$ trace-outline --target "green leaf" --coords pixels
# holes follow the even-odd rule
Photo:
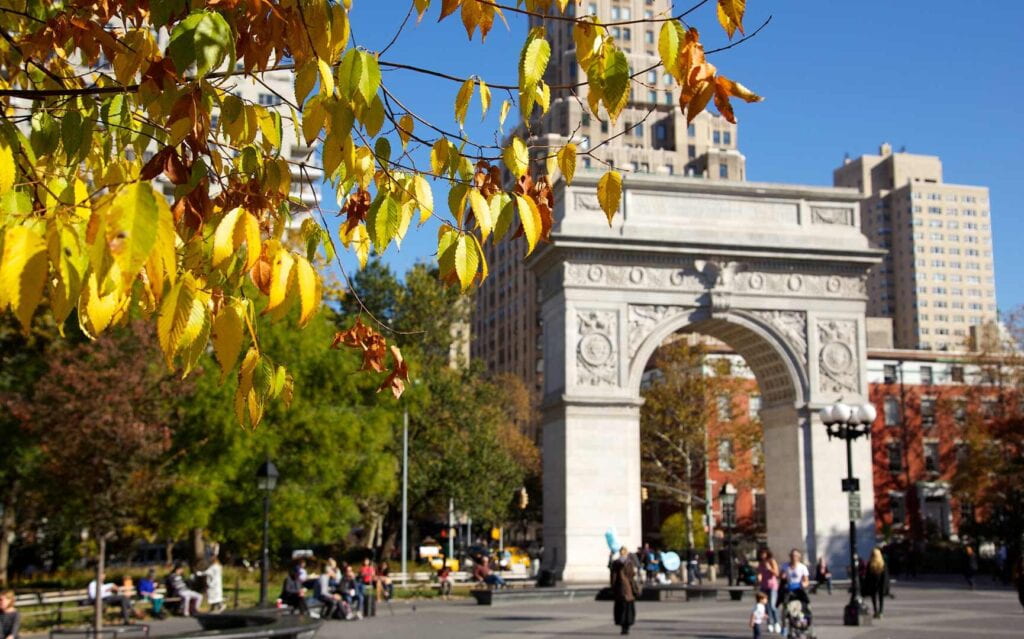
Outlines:
[[[363,99],[366,104],[370,104],[373,99],[376,95],[381,83],[381,72],[375,55],[364,51],[359,51],[360,69],[357,85],[358,90]]]
[[[628,101],[630,74],[627,58],[621,50],[613,49],[606,54],[604,63],[603,76],[603,89],[605,106],[612,121],[616,121]]]
[[[520,88],[524,89],[536,84],[542,79],[548,65],[551,53],[550,43],[545,38],[546,31],[543,26],[533,27],[530,32],[521,54],[520,65]]]
[[[82,115],[76,111],[67,111],[62,118],[61,127],[61,140],[68,163],[78,156],[79,150],[82,146],[84,129]]]
[[[455,260],[454,265],[457,276],[464,291],[471,286],[479,268],[480,257],[478,253],[475,238],[467,234],[460,235],[455,245]]]
[[[679,53],[685,39],[685,31],[681,23],[676,20],[670,20],[663,23],[659,34],[658,47],[660,57],[664,67],[677,81],[682,82],[679,60]]]
[[[383,253],[398,233],[401,221],[401,212],[399,204],[391,195],[388,194],[378,198],[367,213],[367,229],[378,254]]]
[[[196,75],[201,78],[221,65],[232,49],[234,44],[231,29],[224,17],[218,13],[210,11],[195,11],[175,26],[171,33],[168,48],[169,54],[178,72],[183,75],[191,66],[196,65]]]

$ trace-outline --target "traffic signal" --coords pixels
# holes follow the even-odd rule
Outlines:
[[[524,510],[527,508],[529,501],[528,493],[525,487],[521,487],[518,492],[518,507],[520,510]]]
[[[641,487],[641,495],[642,501],[646,502],[647,501],[649,496],[648,492],[648,488],[646,486],[642,486],[644,487]]]

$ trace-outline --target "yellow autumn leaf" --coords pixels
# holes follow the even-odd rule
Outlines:
[[[511,108],[511,100],[504,100],[501,106],[499,116],[499,128],[503,130],[503,127],[508,115]]]
[[[454,250],[455,252],[455,271],[461,285],[463,291],[467,290],[472,284],[479,267],[479,256],[476,249],[476,241],[468,234],[461,234],[456,242]]]
[[[491,93],[490,89],[483,79],[479,79],[478,82],[480,89],[480,97],[482,117],[486,117],[488,111],[491,103]]]
[[[342,225],[340,236],[342,240],[343,246],[347,249],[352,248],[355,252],[361,269],[366,267],[371,247],[371,242],[367,231],[364,224],[360,223],[352,228],[349,232],[345,233],[345,225]]]
[[[212,256],[212,263],[215,268],[223,266],[244,243],[247,255],[244,267],[246,271],[252,268],[259,259],[261,251],[261,239],[258,220],[250,213],[241,208],[236,208],[224,215],[215,232],[214,237]]]
[[[319,308],[321,299],[321,286],[319,278],[312,266],[303,256],[297,256],[295,260],[295,279],[297,286],[300,305],[300,314],[299,325],[306,325]]]
[[[41,301],[48,274],[48,263],[45,239],[33,229],[26,226],[15,226],[7,229],[4,235],[2,259],[0,257],[0,312],[9,306],[26,332],[30,329],[32,318],[36,309]]]
[[[504,148],[503,155],[503,160],[506,166],[516,179],[521,177],[527,173],[529,168],[529,152],[525,143],[518,137],[514,137],[509,145]]]
[[[622,177],[620,173],[613,170],[606,173],[601,177],[598,183],[597,190],[598,200],[602,209],[605,213],[610,227],[615,215],[619,208],[622,195]]]
[[[288,250],[279,247],[273,254],[272,262],[270,288],[268,297],[269,301],[263,313],[268,313],[281,306],[288,298],[292,276],[292,270],[295,262],[294,258]]]
[[[459,124],[460,128],[464,126],[465,120],[474,89],[476,83],[474,79],[470,78],[464,81],[457,94],[455,102],[455,121]]]
[[[416,205],[420,211],[420,217],[419,224],[422,225],[433,215],[433,197],[431,188],[429,182],[420,174],[416,174],[413,180],[413,188]]]
[[[742,22],[745,11],[746,0],[718,0],[717,5],[717,19],[731,40],[734,34],[737,29],[741,34],[744,33]]]
[[[169,368],[173,369],[176,356],[182,349],[190,347],[201,330],[204,314],[196,280],[190,273],[185,273],[163,299],[157,318],[157,339]]]
[[[494,227],[494,220],[491,219],[491,213],[489,205],[487,201],[478,189],[474,188],[469,191],[469,198],[470,206],[476,219],[481,232],[482,240],[486,241]]]
[[[517,207],[521,224],[528,246],[526,256],[529,256],[534,250],[542,232],[543,225],[541,216],[538,208],[535,202],[530,196],[516,194]]]
[[[560,169],[567,184],[571,184],[575,173],[577,161],[577,150],[576,145],[572,143],[567,143],[558,153],[558,164]]]
[[[407,113],[400,118],[397,132],[401,141],[403,149],[407,148],[410,139],[414,130],[414,120],[412,116]]]
[[[13,151],[4,139],[0,137],[0,195],[3,195],[12,189],[15,182],[15,172],[16,166]]]
[[[212,330],[212,338],[214,353],[216,359],[221,368],[224,377],[234,368],[240,354],[244,339],[245,327],[244,312],[245,314],[244,303],[240,301],[235,301],[229,304],[224,304],[213,321]]]
[[[131,298],[121,294],[120,289],[114,288],[112,292],[102,292],[95,270],[89,275],[78,302],[78,313],[80,326],[85,334],[91,338],[95,338],[108,328],[119,323],[126,316]]]

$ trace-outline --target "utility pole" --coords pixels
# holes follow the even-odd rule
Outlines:
[[[406,585],[408,577],[408,522],[408,423],[409,417],[407,409],[403,415],[402,493],[401,536],[401,569],[403,576],[403,586]]]

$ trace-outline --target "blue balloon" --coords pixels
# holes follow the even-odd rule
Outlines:
[[[669,571],[674,571],[679,569],[681,565],[681,560],[678,554],[670,551],[661,553],[661,562],[665,569]]]
[[[614,530],[608,529],[605,534],[606,543],[607,543],[610,551],[614,553],[618,551],[621,547],[617,539],[616,534]]]

